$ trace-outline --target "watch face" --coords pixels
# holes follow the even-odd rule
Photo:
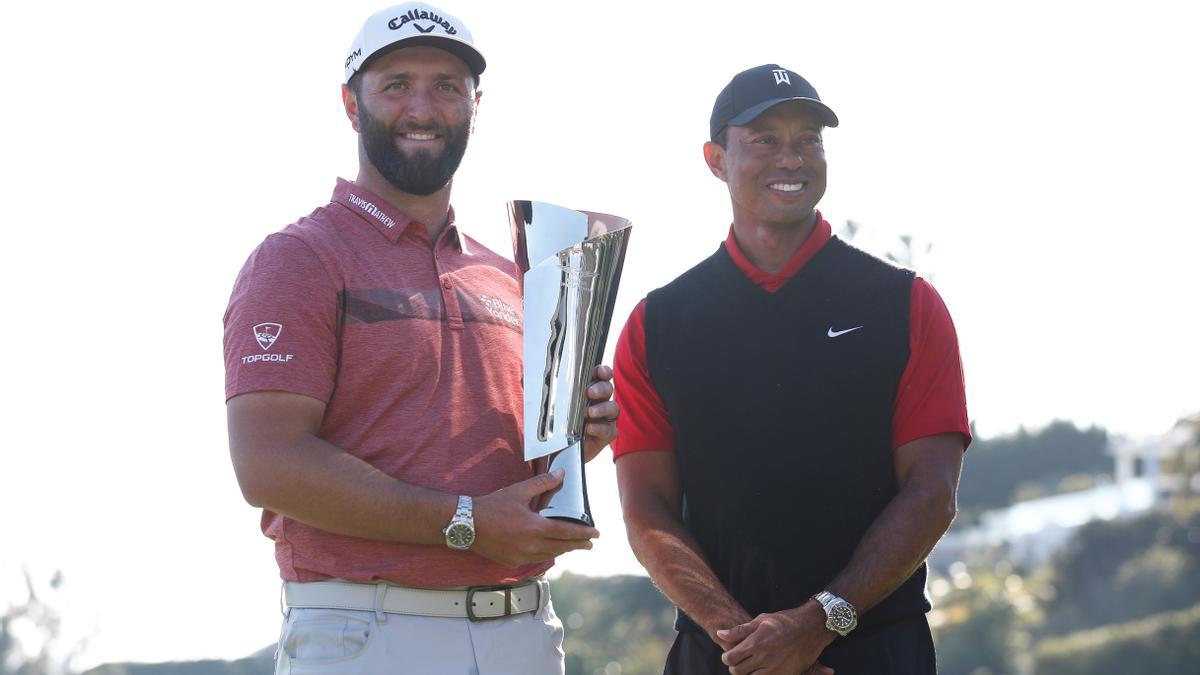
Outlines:
[[[475,535],[473,528],[464,523],[453,523],[446,529],[446,539],[449,546],[458,549],[466,549],[470,547],[474,541]]]
[[[847,603],[837,603],[829,608],[828,620],[832,628],[838,632],[847,631],[853,628],[856,622],[856,618],[854,610]]]

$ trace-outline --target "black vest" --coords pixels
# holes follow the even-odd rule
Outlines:
[[[909,356],[909,309],[913,272],[893,266],[848,245],[834,237],[778,292],[766,293],[739,270],[722,247],[714,255],[647,297],[645,318],[647,370],[666,407],[675,436],[684,502],[684,519],[719,579],[752,616],[798,606],[827,585],[846,564],[863,534],[897,492],[891,449],[893,403]],[[859,620],[864,629],[927,611],[924,565],[899,590]]]

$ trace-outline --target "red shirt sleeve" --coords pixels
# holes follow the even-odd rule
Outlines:
[[[618,436],[612,444],[614,459],[625,453],[647,450],[675,450],[674,436],[665,407],[653,384],[646,365],[645,335],[645,300],[643,299],[633,310],[620,335],[614,354],[614,397],[619,406],[621,413],[617,420]]]
[[[337,352],[338,290],[325,267],[306,243],[291,235],[275,234],[268,237],[249,257],[236,281],[224,319],[224,354],[226,370],[226,399],[252,391],[276,390],[302,394],[327,402],[332,394],[336,374]]]
[[[972,441],[967,413],[963,370],[954,325],[942,298],[926,280],[917,277],[913,284],[910,301],[910,357],[899,384],[893,411],[893,449],[919,438],[946,433],[961,433],[964,438],[964,448]]]

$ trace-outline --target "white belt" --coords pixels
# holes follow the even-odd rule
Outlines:
[[[284,582],[283,600],[288,608],[317,608],[358,610],[433,617],[462,618],[478,621],[502,618],[509,615],[538,611],[548,597],[548,583],[542,578],[511,586],[478,586],[455,590],[423,589],[400,586],[385,583],[371,584],[342,581],[299,582]]]

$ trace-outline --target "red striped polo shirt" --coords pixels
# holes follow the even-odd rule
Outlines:
[[[452,219],[435,242],[428,228],[350,181],[338,180],[331,202],[268,238],[251,255],[237,279],[225,318],[226,397],[270,389],[316,397],[327,404],[319,436],[401,481],[449,493],[481,496],[532,476],[522,452],[522,355],[521,300],[513,263],[459,232]],[[434,587],[511,583],[543,572],[551,562],[510,569],[471,553],[434,546],[375,541],[330,533],[266,510],[261,528],[274,542],[282,579],[295,582],[337,578],[365,582],[380,579],[409,586]]]

